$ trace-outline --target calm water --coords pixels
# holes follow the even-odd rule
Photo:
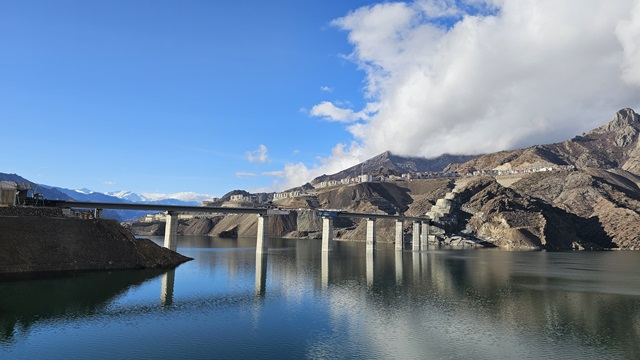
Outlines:
[[[271,239],[268,256],[255,258],[255,239],[226,240],[203,237],[180,237],[178,251],[195,259],[171,271],[131,271],[78,274],[64,277],[0,283],[0,359],[226,359],[233,358],[518,359],[640,359],[640,252],[511,252],[495,250],[453,250],[431,249],[426,253],[395,252],[392,247],[380,246],[373,256],[368,256],[363,243],[338,243],[336,251],[322,255],[320,241]]]

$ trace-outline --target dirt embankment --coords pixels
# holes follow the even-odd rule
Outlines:
[[[135,269],[140,268],[171,268],[189,260],[189,258],[157,245],[148,239],[138,239],[129,231],[123,228],[117,221],[106,219],[88,220],[63,217],[59,209],[25,208],[0,208],[0,274],[59,271]]]

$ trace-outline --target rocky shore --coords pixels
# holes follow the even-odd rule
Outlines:
[[[29,273],[61,271],[139,269],[146,268],[171,268],[191,259],[156,244],[148,239],[138,239],[115,220],[105,219],[88,220],[64,217],[60,209],[28,207],[0,207],[0,276]]]

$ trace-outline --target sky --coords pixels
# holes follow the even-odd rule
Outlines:
[[[620,108],[640,109],[640,0],[419,0],[402,2],[353,0],[190,1],[138,0],[83,1],[79,0],[38,1],[0,0],[0,130],[4,150],[0,159],[0,172],[16,173],[34,182],[74,189],[85,188],[100,192],[133,191],[141,194],[190,192],[219,196],[237,188],[253,192],[278,191],[301,185],[319,175],[334,173],[388,150],[399,155],[434,157],[443,153],[476,154],[565,140],[608,122]]]

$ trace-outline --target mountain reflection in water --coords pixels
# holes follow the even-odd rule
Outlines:
[[[379,244],[375,253],[366,252],[364,243],[337,243],[335,251],[322,253],[319,240],[270,239],[268,254],[255,258],[255,239],[223,239],[181,236],[178,251],[195,259],[169,272],[134,271],[84,274],[69,277],[0,283],[0,318],[2,322],[1,358],[132,358],[436,358],[603,358],[640,359],[640,252],[513,252],[497,250],[452,250],[431,248],[428,252],[394,251],[393,245]]]

